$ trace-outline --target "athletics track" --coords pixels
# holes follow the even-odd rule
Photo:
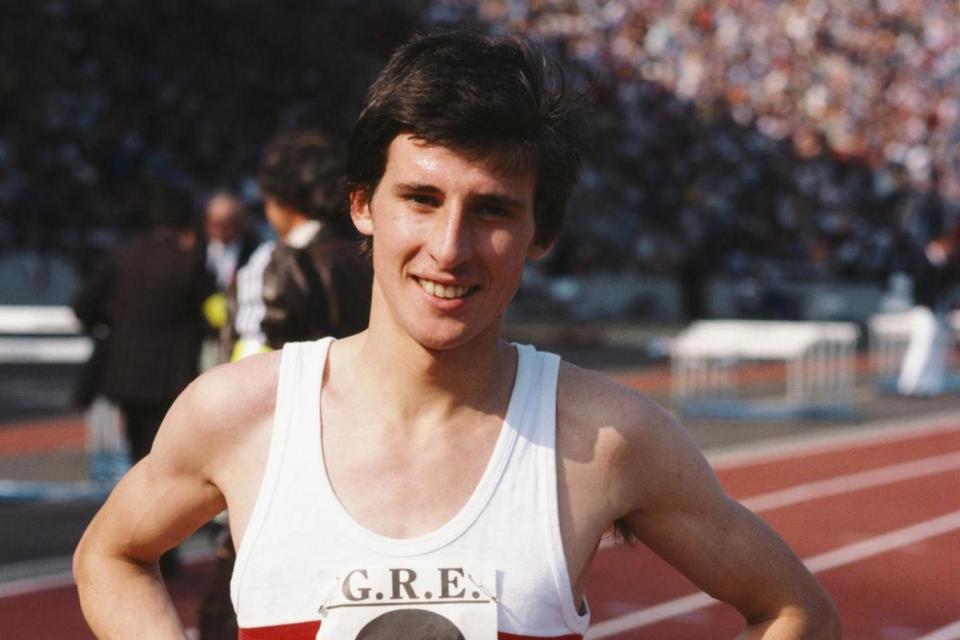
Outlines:
[[[861,426],[811,439],[775,444],[754,444],[740,449],[712,453],[709,457],[727,491],[759,513],[809,565],[833,597],[842,615],[845,639],[854,640],[960,640],[960,411],[936,416]],[[708,598],[646,549],[605,545],[597,555],[587,591],[594,618],[588,638],[671,639],[732,638],[743,624],[735,611]],[[0,637],[4,640],[83,640],[92,637],[83,623],[69,574],[64,573],[0,583]],[[202,560],[190,565],[170,586],[176,604],[188,626],[194,624],[196,607],[209,579],[211,564]]]

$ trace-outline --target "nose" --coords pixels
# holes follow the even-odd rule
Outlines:
[[[453,203],[449,203],[435,216],[428,241],[428,251],[438,267],[449,269],[455,267],[472,258],[473,250],[469,226],[469,220],[462,206]]]

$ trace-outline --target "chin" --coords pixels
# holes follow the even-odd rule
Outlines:
[[[464,327],[444,327],[432,329],[426,328],[419,330],[411,330],[410,334],[418,344],[429,351],[449,351],[467,344],[476,338],[478,334],[473,334],[466,331]]]
[[[426,350],[440,352],[453,350],[469,342],[469,338],[465,336],[438,336],[434,334],[416,338],[417,342]]]

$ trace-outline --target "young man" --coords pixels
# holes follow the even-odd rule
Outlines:
[[[352,137],[347,171],[352,220],[371,243],[374,279],[369,329],[346,339],[300,344],[206,373],[172,407],[150,456],[122,480],[81,541],[75,564],[83,609],[100,637],[181,638],[182,630],[155,568],[156,558],[226,506],[239,552],[232,587],[242,638],[581,638],[590,619],[583,593],[590,563],[604,534],[614,526],[640,539],[709,593],[735,606],[747,620],[746,638],[838,638],[838,619],[828,598],[792,552],[759,519],[724,495],[706,462],[680,426],[650,401],[602,376],[500,338],[501,317],[518,287],[525,260],[542,256],[558,233],[564,205],[578,174],[574,110],[552,66],[532,48],[516,40],[457,33],[416,38],[398,50],[371,89]]]

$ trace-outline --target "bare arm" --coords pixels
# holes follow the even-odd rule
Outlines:
[[[743,638],[788,639],[839,639],[839,621],[829,597],[787,545],[759,518],[724,493],[711,468],[683,428],[653,402],[598,375],[568,367],[560,381],[571,391],[559,408],[564,422],[577,425],[577,434],[560,440],[568,442],[564,463],[567,484],[572,487],[590,487],[586,493],[569,492],[568,528],[588,539],[599,533],[588,524],[595,520],[605,526],[615,520],[711,596],[735,606],[748,622]],[[587,547],[567,552],[575,566]]]
[[[150,454],[135,466],[119,483],[83,535],[74,557],[74,571],[83,612],[96,637],[106,639],[119,638],[172,639],[186,636],[158,571],[159,555],[178,544],[226,507],[222,480],[231,476],[223,461],[241,455],[252,418],[258,411],[251,411],[248,395],[241,399],[242,389],[231,391],[229,382],[238,375],[215,370],[201,377],[184,392],[167,414]]]
[[[626,524],[644,543],[687,576],[710,595],[737,608],[748,623],[743,638],[790,639],[832,639],[840,637],[839,622],[830,599],[802,563],[774,531],[749,510],[725,495],[711,469],[685,431],[660,409],[647,406],[639,440],[628,438],[629,444],[635,447],[654,442],[657,456],[643,455],[625,469],[627,480],[652,490],[633,491],[635,497],[624,518]]]

